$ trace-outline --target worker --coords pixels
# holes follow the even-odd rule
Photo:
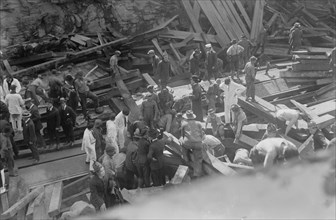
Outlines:
[[[92,130],[92,131],[93,136],[96,140],[95,146],[96,158],[100,158],[103,154],[105,150],[106,145],[105,140],[102,133],[102,126],[103,122],[99,119],[96,119],[94,122],[94,126]]]
[[[38,74],[38,77],[31,82],[28,86],[27,93],[27,97],[24,98],[32,98],[34,104],[37,106],[41,103],[40,102],[37,96],[38,94],[43,100],[47,100],[48,98],[46,91],[48,88],[48,81],[46,77],[46,73],[41,73],[43,74]]]
[[[82,112],[85,119],[87,116],[87,98],[89,98],[93,100],[96,111],[99,106],[99,103],[97,95],[90,91],[89,85],[90,83],[87,79],[83,77],[83,73],[84,72],[80,71],[76,73],[76,78],[74,82],[75,88],[78,93],[79,99],[80,97],[80,101],[82,108]]]
[[[61,121],[61,125],[66,138],[66,141],[65,146],[72,146],[74,141],[74,133],[73,129],[76,124],[76,115],[73,109],[70,107],[66,105],[66,100],[63,98],[61,98],[60,101],[61,107],[60,105],[59,112]]]
[[[219,125],[223,123],[220,118],[221,117],[219,117],[215,114],[215,110],[213,109],[209,109],[208,112],[208,114],[205,125],[205,129],[207,129],[208,124],[210,124],[212,129],[212,133],[215,137],[217,135],[218,127]]]
[[[244,66],[248,61],[249,57],[250,59],[251,53],[251,49],[253,45],[249,39],[247,39],[246,35],[242,35],[241,38],[242,39],[238,41],[238,45],[242,46],[244,49],[242,53],[242,60]]]
[[[74,79],[71,75],[66,75],[63,87],[65,91],[65,97],[62,98],[67,98],[67,105],[73,109],[75,113],[78,107],[79,97],[77,91],[75,90]]]
[[[302,32],[300,23],[296,22],[298,23],[293,24],[295,25],[290,29],[289,38],[289,49],[287,53],[290,54],[291,52],[292,51],[296,51],[294,50],[300,49],[300,48],[302,44]]]
[[[203,135],[203,138],[202,143],[205,144],[205,145],[211,154],[217,158],[222,158],[225,152],[225,147],[220,140],[213,135]],[[224,159],[219,159],[222,160]]]
[[[252,168],[253,164],[252,161],[249,157],[249,152],[248,150],[243,148],[240,148],[236,150],[233,162],[235,164],[247,166],[251,166]]]
[[[95,208],[97,212],[101,212],[106,211],[106,191],[105,189],[107,188],[106,184],[108,184],[104,180],[105,174],[106,176],[105,170],[103,165],[96,161],[94,161],[92,170],[93,175],[91,176],[89,185],[90,191],[90,202]]]
[[[36,131],[34,123],[31,119],[31,113],[28,111],[23,111],[22,115],[23,121],[23,135],[25,144],[29,147],[32,152],[32,156],[34,160],[33,163],[33,164],[37,164],[38,163],[40,159],[39,156],[39,152],[36,145],[37,138],[36,137]]]
[[[267,168],[271,167],[274,163],[285,162],[286,162],[292,159],[299,158],[299,154],[298,150],[294,144],[287,140],[282,138],[268,138],[266,139],[261,141],[255,146],[251,149],[250,153],[250,157],[252,161],[254,166],[256,166],[260,164],[264,164],[262,165]]]
[[[158,65],[161,60],[160,60],[159,56],[158,56],[155,54],[154,50],[149,50],[147,54],[150,56],[150,61],[152,65],[152,71],[150,75],[155,76],[157,76],[157,71]]]
[[[253,50],[253,55],[257,55],[256,54],[258,51],[260,47],[261,49],[261,54],[265,53],[264,52],[264,50],[267,38],[267,34],[268,24],[267,26],[266,24],[262,26],[257,36],[256,41],[256,46]]]
[[[14,132],[22,132],[22,111],[24,107],[24,102],[21,96],[21,95],[16,93],[16,85],[14,84],[10,86],[10,93],[6,95],[5,100],[5,102],[8,107],[8,108],[10,115],[10,121],[12,125]]]
[[[158,107],[156,103],[153,99],[153,97],[151,93],[147,93],[144,98],[144,100],[141,105],[140,111],[146,124],[149,128],[154,129],[155,125],[157,120],[159,120],[159,111]]]
[[[277,137],[279,136],[278,134],[278,130],[275,124],[271,123],[267,124],[266,130],[263,136],[262,135],[262,140],[266,139],[267,138]]]
[[[188,110],[183,116],[186,121],[185,120],[182,124],[181,131],[181,137],[183,156],[191,165],[193,169],[193,177],[196,178],[202,176],[202,163],[203,159],[202,154],[202,148],[203,135],[202,124],[198,121],[196,120],[196,116],[193,112],[192,110]],[[193,161],[192,162],[189,158],[189,154],[192,153],[193,157]]]
[[[191,75],[196,75],[200,77],[200,70],[201,56],[201,52],[199,48],[196,48],[192,53],[190,57],[189,66],[189,71]]]
[[[238,103],[238,97],[242,95],[242,94],[245,90],[245,88],[241,85],[234,82],[229,78],[229,77],[225,79],[224,82],[220,84],[220,89],[223,90],[224,98],[224,103],[225,119],[225,123],[231,123],[231,119],[230,110],[232,105]]]
[[[173,121],[173,120],[175,117],[176,113],[177,113],[175,109],[172,110],[161,116],[157,123],[157,126],[162,129],[166,131],[166,132],[170,132]]]
[[[330,66],[330,70],[332,71],[334,78],[336,74],[336,47],[334,47],[330,54],[330,60],[329,64]]]
[[[112,112],[110,115],[109,121],[108,119],[106,122],[106,139],[105,144],[106,142],[106,147],[109,146],[115,148],[115,152],[118,154],[119,153],[118,140],[118,132],[116,123],[115,119],[116,117],[115,113]]]
[[[34,123],[35,127],[35,131],[36,137],[37,138],[36,143],[39,148],[43,148],[46,149],[46,144],[44,139],[42,135],[41,136],[41,131],[43,127],[41,121],[41,115],[40,115],[38,107],[34,104],[33,105],[32,100],[33,99],[29,98],[25,100],[26,109],[31,113],[31,119]]]
[[[200,81],[200,80],[197,75],[193,75],[191,81],[192,91],[192,95],[191,93],[190,97],[192,104],[192,110],[193,112],[196,116],[196,120],[202,122],[203,122],[203,118],[202,101],[202,88],[199,83]]]
[[[160,186],[165,185],[166,181],[165,179],[164,160],[164,154],[163,154],[166,142],[163,138],[163,130],[151,129],[149,132],[149,137],[151,142],[149,146],[149,149],[147,157],[148,160],[150,165],[150,174],[153,184],[153,186]]]
[[[235,138],[234,143],[237,143],[242,133],[242,130],[243,126],[247,124],[247,118],[245,113],[239,105],[235,104],[233,104],[231,108],[232,114],[232,118],[233,122],[232,125],[232,129],[235,135]]]
[[[168,88],[164,87],[163,87],[159,93],[158,96],[159,100],[159,104],[158,106],[160,110],[161,115],[164,115],[170,113],[172,109],[172,107],[174,103],[174,99],[173,95],[169,92]]]
[[[207,44],[205,45],[206,53],[206,59],[205,63],[207,72],[207,79],[209,82],[211,78],[213,78],[217,79],[217,70],[218,72],[217,63],[217,54],[214,49],[213,49],[211,44]],[[201,80],[204,78],[200,78]]]
[[[59,150],[60,146],[59,145],[60,143],[58,131],[60,130],[60,124],[61,126],[59,110],[55,107],[53,105],[51,102],[47,102],[47,109],[46,114],[47,126],[46,128],[50,143],[50,149],[54,149]]]
[[[244,70],[245,74],[246,86],[246,101],[249,101],[256,102],[255,97],[255,82],[256,72],[257,70],[255,66],[257,59],[256,57],[252,56],[246,64]]]
[[[116,153],[115,148],[111,146],[107,146],[104,151],[104,153],[100,159],[98,159],[102,161],[102,165],[104,166],[105,172],[109,177],[110,178],[114,178],[116,175],[116,164],[114,160],[113,162],[113,156],[117,154]]]
[[[181,136],[181,132],[182,124],[183,120],[182,113],[178,112],[180,113],[175,113],[177,114],[173,117],[170,129],[170,130],[169,134],[170,133],[175,136],[175,137],[179,139]]]
[[[8,74],[6,78],[3,81],[3,90],[4,94],[3,95],[5,96],[10,93],[10,91],[11,85],[15,85],[16,86],[15,90],[17,94],[19,94],[21,90],[21,85],[19,81],[10,74]]]
[[[144,133],[135,133],[134,136],[137,146],[137,150],[135,164],[137,169],[138,177],[138,183],[137,187],[140,188],[149,187],[150,185],[150,171],[149,162],[147,158],[147,156],[149,152],[149,147],[150,143],[149,142],[146,138]]]
[[[327,147],[329,143],[329,141],[325,136],[321,130],[322,129],[319,129],[315,121],[311,120],[308,124],[309,133],[312,135],[313,135],[313,147],[314,151],[323,150],[323,149],[327,149]]]
[[[120,70],[118,64],[118,58],[120,57],[121,53],[119,50],[116,50],[114,53],[114,55],[112,55],[109,62],[111,70],[112,70],[112,75],[115,76],[117,75],[120,76]]]
[[[115,121],[117,128],[117,138],[119,149],[120,150],[126,146],[124,146],[125,142],[125,137],[127,133],[128,127],[128,120],[129,110],[127,109],[123,109],[125,110],[120,111],[117,115],[115,119]]]
[[[159,98],[158,94],[156,94],[154,90],[154,86],[152,85],[148,85],[147,88],[147,92],[151,94],[153,99],[156,103],[159,108]]]
[[[239,75],[239,71],[240,65],[242,58],[242,56],[244,49],[242,46],[238,45],[236,38],[231,41],[231,45],[228,49],[227,52],[227,56],[228,56],[231,68],[231,76],[232,80],[234,77],[234,73],[236,73],[236,76],[238,80],[240,80]]]
[[[149,129],[149,128],[146,124],[142,115],[140,115],[138,120],[137,120],[130,124],[128,131],[129,131],[131,139],[133,140],[134,135],[137,131],[137,133],[147,134],[147,132]]]
[[[294,124],[295,124],[298,129],[298,120],[305,114],[303,114],[296,110],[292,109],[278,109],[276,113],[276,118],[281,121],[279,121],[279,125],[282,130],[284,130],[285,127],[285,135],[287,136],[288,133],[291,129]],[[287,121],[288,123],[286,127],[286,125]]]
[[[9,122],[7,117],[6,119],[6,114],[3,114],[3,113],[0,108],[0,132],[1,132],[3,128],[8,127],[12,128],[11,129],[10,142],[11,140],[12,147],[14,154],[14,159],[18,158],[19,152],[19,150],[17,146],[15,141],[14,140],[14,136],[15,134],[11,124]]]
[[[159,62],[157,72],[158,80],[160,84],[161,88],[167,86],[169,79],[171,75],[171,70],[168,53],[165,51],[163,54],[163,60],[162,60]]]
[[[51,71],[51,75],[49,77],[49,92],[48,94],[50,99],[51,97],[53,101],[53,105],[55,105],[55,107],[59,107],[60,106],[59,99],[62,97],[64,97],[63,90],[63,84],[59,77],[57,77],[58,72],[55,68]]]
[[[211,80],[210,79],[210,83],[206,96],[207,96],[208,108],[208,109],[212,109],[216,110],[216,104],[217,100],[218,92],[219,87],[217,83],[216,83]]]
[[[14,163],[13,152],[12,144],[11,143],[10,138],[11,134],[11,130],[12,130],[10,126],[6,126],[8,127],[3,128],[0,133],[0,160],[6,163],[7,165],[9,176],[17,176],[17,170]]]
[[[93,131],[94,123],[91,121],[89,121],[85,130],[84,130],[81,148],[82,151],[85,151],[86,155],[86,159],[84,163],[89,164],[89,169],[90,171],[94,171],[93,166],[94,161],[96,161],[97,160],[95,148],[96,140],[93,135]]]

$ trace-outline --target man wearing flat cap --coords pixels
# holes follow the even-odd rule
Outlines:
[[[149,50],[147,54],[150,56],[150,60],[152,65],[152,71],[150,75],[152,76],[156,76],[157,75],[157,71],[158,65],[161,60],[160,57],[155,54],[154,50]]]
[[[37,140],[35,130],[36,132],[35,126],[32,120],[31,119],[31,113],[28,111],[23,111],[22,115],[23,123],[23,135],[25,144],[29,147],[32,152],[32,154],[34,161],[33,163],[36,164],[39,162],[39,153],[37,148],[36,143]]]
[[[159,108],[159,101],[160,103],[159,98],[159,97],[154,90],[154,86],[152,85],[148,85],[147,87],[147,91],[152,94],[153,99],[157,104]]]
[[[232,129],[235,135],[235,138],[234,143],[237,143],[241,135],[243,126],[247,124],[247,118],[245,113],[239,105],[235,104],[233,104],[231,108],[232,114],[232,118],[233,120],[232,125]]]
[[[190,57],[189,66],[189,71],[191,75],[195,75],[200,76],[200,69],[201,57],[201,53],[199,48],[196,48],[193,52]]]
[[[242,58],[243,64],[246,64],[247,63],[249,58],[251,55],[251,49],[253,45],[249,39],[244,35],[242,35],[241,38],[241,40],[239,40],[238,45],[242,46],[244,49],[244,51],[242,53]]]
[[[66,145],[72,145],[74,141],[74,136],[73,127],[75,126],[76,122],[76,115],[74,111],[71,107],[67,106],[66,101],[64,98],[61,98],[60,101],[61,105],[59,109],[59,112],[61,121],[61,125],[63,129],[64,133],[66,137]]]

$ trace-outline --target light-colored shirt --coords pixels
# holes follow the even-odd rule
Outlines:
[[[204,143],[211,149],[213,149],[219,145],[223,144],[221,142],[221,141],[212,135],[204,135],[203,139],[203,143]]]
[[[9,109],[10,114],[21,114],[22,112],[22,106],[24,106],[24,102],[20,94],[7,94],[5,100],[6,105],[8,106],[8,111]]]
[[[114,72],[115,70],[116,72],[118,65],[118,57],[115,55],[113,55],[110,59],[109,64],[110,62],[110,66]]]
[[[21,89],[21,85],[19,81],[17,79],[13,78],[13,82],[12,80],[11,85],[15,85],[16,87],[16,93],[20,93]],[[5,96],[10,93],[9,89],[10,89],[8,86],[8,79],[6,79],[8,78],[4,79],[3,84],[4,96]]]
[[[187,121],[182,123],[182,132],[183,132],[186,139],[185,142],[188,143],[198,142],[202,142],[203,136],[202,124],[200,122],[193,120],[189,121]]]
[[[32,81],[31,85],[35,86],[39,88],[46,89],[48,89],[49,82],[47,82],[43,80],[40,78],[36,78],[36,79]]]
[[[128,116],[124,116],[122,111],[120,112],[119,112],[117,116],[115,118],[115,123],[117,127],[117,129],[124,129],[128,126],[127,125]]]
[[[89,88],[85,79],[76,79],[75,82],[75,87],[78,93],[85,93],[89,91]]]
[[[235,45],[230,46],[227,51],[227,55],[231,56],[240,54],[241,53],[244,51],[244,48],[241,46],[237,44],[233,44]]]
[[[255,78],[256,73],[256,69],[254,65],[251,62],[247,62],[244,69],[245,75],[247,81],[250,80],[254,80]]]
[[[117,127],[115,121],[109,120],[106,123],[106,132],[107,130],[106,139],[106,144],[109,145],[110,145],[115,148],[117,154],[118,152],[119,154],[119,148],[117,144]]]
[[[216,115],[215,114],[213,118],[211,115],[208,115],[207,119],[206,120],[206,126],[209,122],[210,123],[212,127],[212,131],[215,136],[217,132],[217,130],[219,125],[223,123],[222,122],[220,118],[221,117],[219,117]]]
[[[297,110],[291,109],[279,109],[276,113],[276,117],[282,119],[283,119],[287,121],[297,120],[299,116],[299,112]]]

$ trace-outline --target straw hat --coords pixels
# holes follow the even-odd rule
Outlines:
[[[31,113],[27,110],[26,110],[22,112],[22,117],[25,118],[30,118],[31,117]]]
[[[190,110],[186,111],[186,112],[183,116],[183,118],[190,120],[197,118],[196,117],[196,116],[193,112],[192,110]]]

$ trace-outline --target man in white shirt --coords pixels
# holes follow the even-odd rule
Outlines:
[[[125,109],[118,113],[118,114],[115,119],[115,121],[117,128],[118,132],[117,137],[119,148],[120,149],[124,148],[125,142],[125,138],[127,131],[127,127],[129,111],[128,109]]]
[[[244,50],[244,48],[238,44],[236,39],[233,39],[231,42],[232,45],[229,47],[227,51],[227,55],[229,59],[231,68],[231,76],[233,80],[234,74],[236,72],[237,79],[239,80],[239,68],[242,57],[242,54]]]
[[[226,78],[223,83],[220,84],[220,90],[221,88],[224,92],[224,103],[225,119],[225,123],[231,123],[231,119],[230,110],[232,105],[238,103],[238,96],[241,96],[244,91],[245,91],[245,87],[230,80],[230,78]]]
[[[10,93],[10,89],[11,85],[15,85],[16,87],[15,91],[16,91],[17,94],[19,94],[21,90],[21,85],[19,81],[11,75],[8,75],[7,78],[4,79],[3,84],[4,96],[5,96]]]
[[[294,124],[298,129],[298,121],[301,117],[302,119],[303,114],[296,110],[292,109],[278,109],[276,113],[276,118],[282,121],[281,126],[279,126],[283,129],[285,127],[286,127],[285,131],[285,134],[286,136],[291,129]],[[288,122],[287,127],[286,125],[287,121]]]
[[[43,100],[47,100],[48,99],[47,95],[45,91],[48,87],[48,83],[49,84],[45,77],[46,77],[46,74],[44,72],[43,74],[39,74],[37,78],[31,82],[31,83],[28,87],[29,94],[30,96],[25,98],[32,98],[34,104],[37,106],[40,104],[39,100],[37,96],[38,94]]]
[[[17,131],[22,132],[23,128],[22,127],[22,111],[24,107],[24,102],[21,96],[21,95],[16,93],[16,85],[12,84],[10,88],[10,93],[6,95],[5,100],[5,102],[8,107],[10,114],[10,121],[12,125],[14,131]]]
[[[118,131],[115,120],[116,116],[115,113],[111,113],[110,119],[106,122],[106,133],[107,131],[106,138],[106,146],[110,146],[114,148],[116,153],[119,153],[118,140]]]
[[[120,72],[118,64],[118,58],[121,54],[122,53],[118,50],[115,51],[113,57],[112,55],[109,62],[110,66],[110,67],[112,70],[114,74],[120,74]]]

